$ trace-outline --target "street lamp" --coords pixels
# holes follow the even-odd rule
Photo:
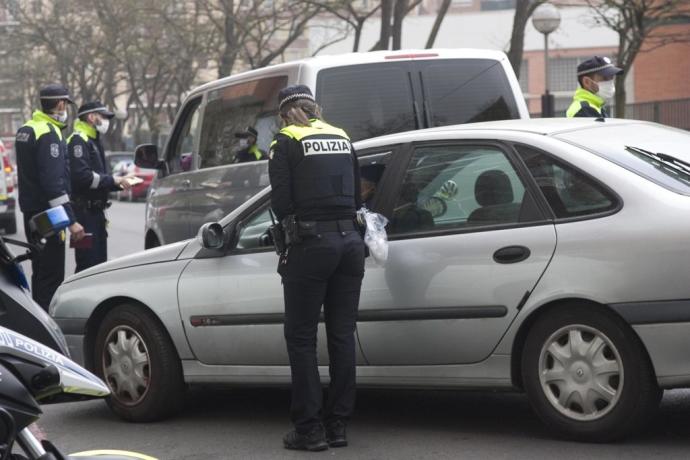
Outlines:
[[[542,117],[553,117],[555,112],[554,103],[554,97],[549,91],[549,68],[548,45],[548,35],[553,32],[559,27],[561,20],[560,13],[557,7],[550,3],[544,3],[536,8],[532,16],[532,23],[536,30],[544,35],[544,55],[545,77],[545,92],[542,96]]]

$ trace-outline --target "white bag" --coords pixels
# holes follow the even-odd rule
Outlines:
[[[363,207],[358,213],[360,218],[366,222],[366,229],[364,237],[364,242],[368,248],[371,256],[380,266],[386,263],[388,255],[388,247],[387,234],[385,228],[388,222],[387,218],[380,214],[372,212]]]

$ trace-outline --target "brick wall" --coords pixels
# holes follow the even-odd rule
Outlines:
[[[647,52],[642,51],[638,54],[634,63],[635,102],[641,102],[690,98],[690,42],[670,44]],[[665,27],[661,33],[685,33],[690,40],[690,24]]]

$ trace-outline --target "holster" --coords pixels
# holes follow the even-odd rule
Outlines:
[[[268,228],[269,233],[273,242],[276,253],[281,256],[286,253],[287,247],[285,233],[282,224],[278,223],[273,225]]]

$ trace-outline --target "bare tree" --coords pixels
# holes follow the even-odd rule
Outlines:
[[[432,48],[436,39],[438,33],[451,3],[451,0],[443,0],[441,4],[437,13],[436,17],[425,46],[426,49]]]
[[[382,3],[380,2],[375,3],[371,9],[360,9],[355,1],[349,0],[344,0],[335,4],[328,2],[323,5],[324,10],[335,17],[344,21],[349,25],[354,33],[354,38],[352,51],[355,52],[359,51],[362,32],[366,21],[381,9]]]
[[[517,77],[519,78],[521,67],[524,48],[524,37],[526,24],[534,11],[538,6],[545,2],[545,0],[517,0],[509,49],[507,54],[510,62]]]
[[[422,0],[381,0],[381,23],[380,36],[378,42],[369,50],[388,50],[392,40],[392,49],[401,49],[402,27],[405,17],[419,5]]]
[[[638,53],[649,51],[671,43],[684,42],[690,41],[690,35],[686,32],[676,32],[663,27],[680,20],[687,21],[690,17],[687,0],[585,0],[593,12],[595,23],[609,28],[618,34],[619,40],[617,55],[618,65],[623,69],[623,73],[616,76],[616,82],[615,109],[617,117],[624,117],[626,100],[625,80]]]

